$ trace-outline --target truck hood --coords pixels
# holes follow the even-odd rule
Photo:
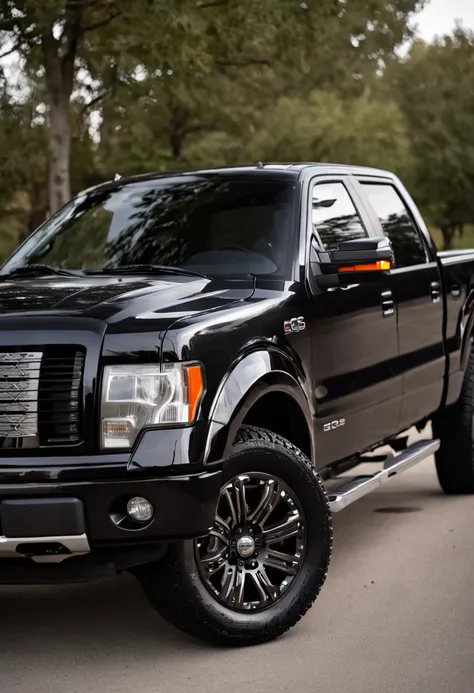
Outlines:
[[[110,325],[127,321],[127,330],[134,331],[132,324],[144,315],[153,317],[164,326],[183,316],[197,314],[237,300],[245,299],[252,294],[252,281],[215,280],[177,275],[118,276],[55,277],[25,278],[0,281],[0,316],[37,317],[42,316],[76,316],[81,315],[102,320]]]

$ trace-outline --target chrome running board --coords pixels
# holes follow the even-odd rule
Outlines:
[[[402,452],[386,459],[382,470],[372,475],[365,475],[348,478],[339,486],[328,493],[329,504],[332,512],[338,512],[363,497],[394,476],[407,470],[419,462],[435,453],[440,447],[440,440],[423,440],[415,443]]]
[[[0,558],[29,558],[38,563],[59,563],[68,558],[74,556],[86,554],[90,552],[90,547],[86,534],[79,535],[11,538],[0,536]]]

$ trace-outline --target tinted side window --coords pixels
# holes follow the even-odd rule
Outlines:
[[[317,233],[325,249],[329,250],[334,249],[342,242],[366,237],[367,233],[352,201],[343,183],[322,183],[315,186],[313,190],[313,201],[312,220],[314,229]]]
[[[385,184],[374,184],[362,183],[372,205],[381,223],[384,233],[392,242],[395,258],[396,267],[403,267],[413,265],[423,264],[427,262],[427,256],[419,233],[401,197],[393,186]]]

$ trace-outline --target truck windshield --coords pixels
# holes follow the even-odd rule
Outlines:
[[[264,275],[280,278],[285,276],[292,256],[291,245],[294,241],[295,187],[293,181],[247,178],[224,178],[220,176],[187,174],[118,184],[79,195],[49,220],[14,253],[0,271],[3,275],[30,264],[39,264],[62,269],[99,270],[134,265],[166,265],[208,275]]]

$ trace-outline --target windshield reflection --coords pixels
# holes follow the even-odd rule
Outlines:
[[[78,197],[51,219],[18,250],[2,269],[2,275],[20,266],[39,263],[67,269],[115,268],[123,265],[152,264],[180,267],[210,275],[249,274],[283,277],[287,270],[293,241],[294,215],[294,186],[292,181],[225,178],[214,176],[178,175],[173,177],[120,184],[96,190]]]

